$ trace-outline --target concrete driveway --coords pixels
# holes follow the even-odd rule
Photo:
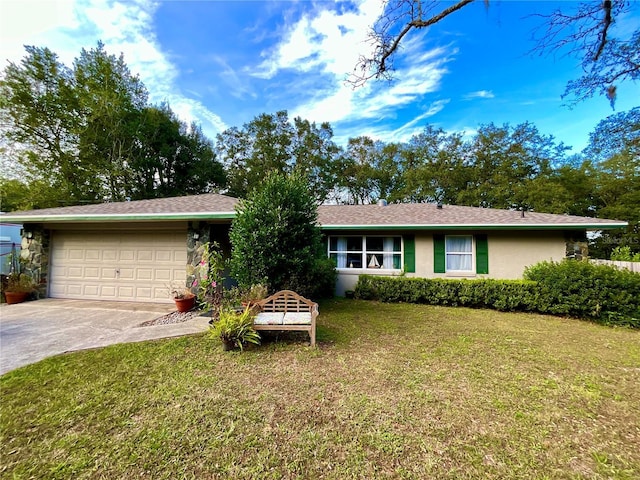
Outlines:
[[[140,327],[141,323],[158,318],[175,310],[174,304],[154,304],[47,299],[11,305],[0,304],[0,374],[54,355],[72,351],[105,346],[118,343],[134,342],[201,332],[208,329],[208,318],[198,317],[180,323]]]

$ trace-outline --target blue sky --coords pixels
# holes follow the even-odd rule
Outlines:
[[[349,2],[315,1],[230,1],[0,0],[0,62],[19,61],[24,55],[23,44],[50,47],[69,65],[82,48],[91,48],[101,39],[110,53],[123,53],[131,70],[142,78],[154,102],[167,101],[184,120],[199,122],[210,139],[228,127],[244,125],[259,114],[288,109],[291,118],[298,116],[316,122],[330,121],[337,142],[343,144],[351,137],[366,135],[385,141],[406,141],[429,123],[450,132],[461,131],[472,134],[480,124],[533,122],[543,134],[550,134],[578,152],[587,145],[589,134],[600,120],[613,113],[607,99],[598,96],[569,109],[560,97],[567,81],[580,75],[579,60],[562,56],[535,57],[527,54],[533,47],[532,29],[541,22],[530,14],[548,12],[559,5],[568,6],[571,2],[490,0],[488,9],[482,0],[463,9],[432,28],[409,36],[396,60],[396,82],[372,82],[356,90],[343,81],[355,65],[359,54],[367,52],[366,37],[367,30],[380,12],[380,0]],[[639,105],[640,85],[630,83],[619,88],[616,111],[624,111]],[[640,18],[621,18],[613,28],[624,29],[637,28]]]

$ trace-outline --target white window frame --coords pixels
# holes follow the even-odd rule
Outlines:
[[[471,274],[475,273],[476,268],[475,267],[475,235],[445,235],[445,273],[462,274]],[[471,259],[471,268],[468,270],[456,270],[448,268],[449,262],[449,255],[460,255],[469,256]],[[447,239],[462,238],[471,239],[471,252],[463,252],[449,251]]]
[[[360,267],[350,267],[348,264],[344,267],[335,267],[340,272],[351,272],[355,271],[362,272],[366,272],[374,274],[390,272],[396,273],[402,271],[402,265],[404,265],[404,239],[402,235],[354,235],[345,234],[341,235],[332,235],[328,237],[327,246],[327,254],[330,259],[332,254],[340,255],[341,254],[346,255],[360,253]],[[366,238],[400,238],[400,251],[394,250],[388,252],[373,250],[366,250]],[[368,268],[367,263],[367,256],[374,255],[381,258],[385,254],[394,256],[399,254],[401,268],[379,268],[381,269]],[[361,240],[361,246],[359,251],[352,251],[346,250],[346,244],[343,250],[331,250],[331,243],[332,239],[348,238],[346,237],[359,237]]]

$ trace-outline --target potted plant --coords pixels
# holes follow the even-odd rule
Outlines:
[[[15,271],[8,276],[6,290],[4,291],[5,299],[7,304],[13,304],[20,303],[26,300],[35,290],[36,285],[33,279],[30,275],[24,273],[20,274]]]
[[[195,304],[196,297],[188,288],[184,287],[179,287],[177,288],[171,288],[171,294],[173,299],[179,312],[188,312],[194,308]]]
[[[210,333],[213,338],[218,338],[222,341],[224,350],[227,351],[238,348],[242,350],[244,346],[248,343],[260,345],[260,337],[253,327],[253,318],[254,316],[249,308],[245,308],[242,312],[236,312],[233,310],[227,309],[221,310],[218,320],[214,322],[210,329]]]

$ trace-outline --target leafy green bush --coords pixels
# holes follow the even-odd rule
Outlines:
[[[560,262],[543,262],[527,268],[524,280],[495,280],[491,279],[469,280],[458,280],[435,278],[388,277],[361,275],[355,289],[356,298],[379,300],[385,302],[403,302],[450,306],[464,306],[476,308],[489,308],[504,311],[524,311],[574,316],[612,325],[626,325],[640,328],[640,275],[613,267],[568,260]]]
[[[361,275],[356,286],[355,294],[356,298],[379,300],[385,302],[402,302],[449,306],[464,306],[476,308],[491,308],[503,311],[535,311],[535,305],[538,301],[539,294],[537,284],[529,281],[484,279],[478,280],[458,280],[435,278],[384,277]]]
[[[636,253],[632,253],[630,246],[618,246],[613,249],[610,259],[614,261],[619,261],[640,262],[640,252]]]
[[[542,293],[547,298],[548,304],[538,310],[542,312],[568,315],[596,320],[604,323],[632,325],[640,328],[640,274],[607,265],[595,265],[586,261],[564,260],[560,262],[542,262],[527,268],[524,275],[527,279],[538,282]]]
[[[230,237],[232,248],[230,265],[232,274],[242,288],[261,283],[267,285],[270,292],[286,289],[291,289],[306,297],[313,298],[332,293],[335,285],[335,266],[326,263],[326,253],[322,247],[321,233],[317,221],[317,206],[305,179],[295,173],[289,176],[273,173],[266,176],[261,188],[253,192],[246,201],[241,202],[231,228]]]

